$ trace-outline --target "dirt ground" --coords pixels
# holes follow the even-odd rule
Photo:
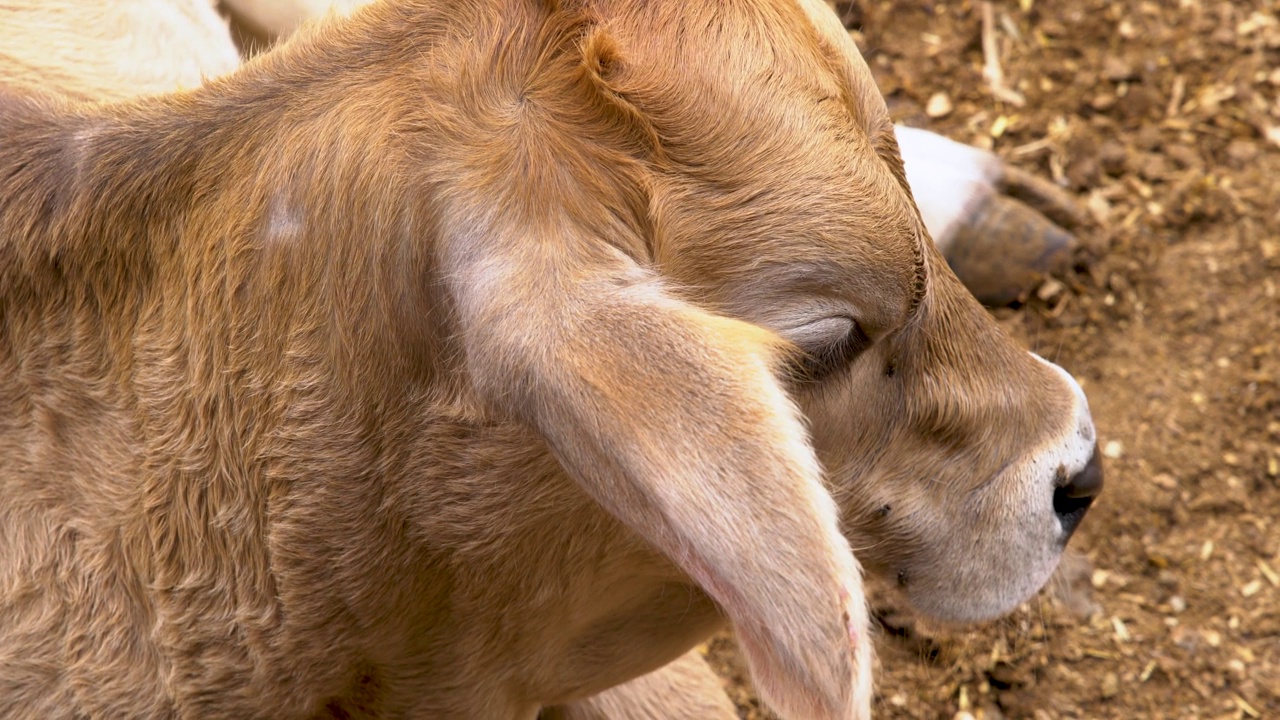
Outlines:
[[[856,35],[897,119],[993,149],[1014,165],[1052,177],[1079,194],[1098,224],[1078,231],[1086,246],[1077,273],[1052,280],[1018,308],[995,311],[1008,330],[1079,377],[1088,394],[1106,457],[1107,489],[1073,541],[1074,554],[1046,591],[1002,621],[973,628],[938,627],[911,616],[888,592],[874,602],[880,618],[877,718],[1280,718],[1280,259],[1280,3],[1273,0],[1010,0],[994,2],[994,27],[1007,86],[1026,97],[1023,107],[994,98],[982,76],[982,6],[977,0],[863,0],[855,6]],[[770,717],[753,697],[729,637],[710,647],[746,719]]]

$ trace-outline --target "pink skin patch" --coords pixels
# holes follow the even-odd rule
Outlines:
[[[840,601],[842,609],[842,617],[846,627],[851,645],[856,648],[859,642],[858,630],[854,626],[849,612],[847,608],[851,600],[852,596],[848,588],[842,587],[840,591]]]

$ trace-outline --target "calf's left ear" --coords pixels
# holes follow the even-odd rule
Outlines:
[[[801,420],[777,378],[784,344],[764,328],[710,313],[673,297],[655,278],[613,246],[568,222],[545,221],[490,227],[450,246],[446,259],[469,371],[479,392],[495,407],[535,428],[576,483],[602,507],[676,564],[720,605],[734,625],[762,695],[786,718],[842,719],[869,716],[871,653],[859,566],[839,528],[838,517]]]

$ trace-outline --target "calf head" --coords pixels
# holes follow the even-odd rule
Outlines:
[[[1036,591],[1052,572],[1064,545],[1101,486],[1092,421],[1081,389],[1065,371],[1015,346],[952,274],[927,235],[907,187],[887,111],[864,62],[833,14],[821,2],[759,2],[698,11],[696,3],[664,18],[661,10],[611,17],[585,46],[594,79],[654,141],[661,154],[650,182],[651,261],[675,292],[701,307],[766,328],[799,352],[787,354],[775,372],[804,415],[847,534],[862,562],[894,578],[918,608],[939,618],[978,620],[1007,611]]]
[[[920,609],[947,619],[983,618],[1008,610],[1045,582],[1075,524],[1100,485],[1091,423],[1081,390],[1065,372],[1014,346],[965,290],[934,250],[907,187],[888,114],[865,65],[835,16],[818,0],[616,4],[602,1],[549,9],[492,61],[499,69],[524,47],[543,48],[517,72],[486,75],[484,84],[461,89],[465,117],[445,125],[468,128],[451,160],[457,188],[446,205],[442,256],[468,374],[483,397],[535,427],[572,478],[603,507],[672,560],[715,599],[733,622],[762,693],[788,717],[852,717],[869,713],[870,651],[858,560],[896,579]],[[478,187],[489,204],[467,203],[465,189]]]

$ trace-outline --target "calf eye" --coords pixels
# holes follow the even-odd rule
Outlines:
[[[871,340],[858,323],[848,316],[826,318],[794,328],[787,335],[804,352],[797,360],[793,369],[794,380],[804,382],[819,381],[848,366],[855,358],[872,344]]]

